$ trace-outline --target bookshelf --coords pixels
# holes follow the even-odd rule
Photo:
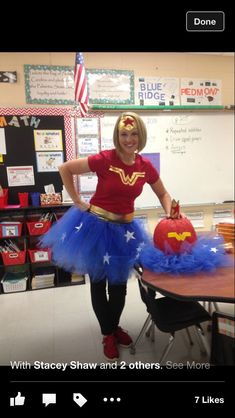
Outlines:
[[[71,206],[69,205],[24,207],[20,208],[0,208],[0,215],[1,220],[0,227],[0,247],[8,251],[0,253],[0,280],[1,284],[0,293],[11,293],[21,291],[36,290],[48,288],[82,284],[85,284],[85,277],[69,273],[55,265],[51,259],[51,254],[49,249],[42,249],[38,248],[38,243],[40,236],[48,230]]]

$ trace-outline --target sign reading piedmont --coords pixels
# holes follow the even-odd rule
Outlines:
[[[221,80],[208,79],[182,78],[181,81],[181,87],[180,91],[181,99],[181,105],[221,105]]]

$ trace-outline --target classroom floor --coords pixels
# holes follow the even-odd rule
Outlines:
[[[34,362],[35,360],[47,362],[68,362],[72,360],[83,362],[95,362],[100,363],[105,361],[102,348],[102,339],[97,320],[91,307],[89,282],[85,284],[55,288],[0,295],[0,316],[1,320],[0,343],[0,365],[9,365],[11,361],[23,361]],[[128,331],[132,338],[136,338],[147,316],[146,308],[140,298],[137,280],[133,277],[129,281],[126,303],[121,320],[121,326]],[[135,355],[130,354],[128,349],[120,348],[120,360],[129,363],[137,361],[148,362],[158,362],[161,353],[168,340],[168,334],[162,333],[155,328],[156,339],[153,344],[145,335],[137,347]],[[189,361],[208,362],[207,356],[201,354],[196,337],[192,329],[191,334],[195,344],[190,348],[185,331],[178,332],[176,340],[167,360],[185,363]],[[221,311],[228,312],[232,311],[234,305],[221,303],[219,307]],[[207,326],[205,325],[206,334],[210,344],[211,333],[207,331]]]

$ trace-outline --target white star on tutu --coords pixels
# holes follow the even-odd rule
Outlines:
[[[110,260],[111,256],[109,256],[107,252],[106,253],[103,258],[103,262],[104,264],[107,263],[109,264],[109,258]]]
[[[216,253],[218,250],[216,247],[212,247],[210,250],[210,252],[212,252]]]
[[[77,231],[75,232],[79,232],[83,225],[82,221],[80,224],[80,225],[75,227],[75,228]]]
[[[138,253],[142,251],[142,250],[145,245],[144,241],[143,243],[142,241],[137,248],[136,250]]]
[[[126,237],[126,242],[127,242],[131,239],[137,239],[133,236],[134,234],[134,232],[127,231],[126,234],[123,235]]]
[[[61,237],[61,240],[63,243],[66,237],[66,233],[67,232],[63,233]]]
[[[138,247],[136,249],[136,255],[135,259],[138,259],[142,250],[145,245],[145,244],[146,243],[142,242],[140,243],[139,243]]]

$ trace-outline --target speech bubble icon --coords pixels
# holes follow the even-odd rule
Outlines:
[[[54,393],[43,393],[42,398],[42,403],[45,404],[45,407],[49,405],[50,404],[56,404],[56,394]]]
[[[73,399],[76,404],[80,407],[82,407],[87,401],[87,399],[80,393],[73,393]]]

